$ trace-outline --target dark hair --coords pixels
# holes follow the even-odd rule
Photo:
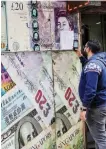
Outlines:
[[[95,40],[89,40],[87,43],[87,45],[90,49],[92,52],[93,54],[94,52],[94,54],[99,52],[101,49],[101,43],[100,45],[99,41]]]

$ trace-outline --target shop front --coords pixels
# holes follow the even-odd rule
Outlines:
[[[106,2],[100,1],[84,1],[76,2],[72,1],[74,2],[67,2],[67,8],[68,12],[73,13],[79,12],[80,14],[80,26],[79,26],[81,30],[80,35],[81,33],[81,40],[82,48],[83,48],[87,41],[92,39],[96,39],[97,40],[101,43],[102,47],[102,50],[105,51],[106,51],[106,26],[105,28],[106,24]]]

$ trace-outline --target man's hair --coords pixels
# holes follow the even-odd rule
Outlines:
[[[100,45],[99,41],[95,40],[90,40],[87,42],[87,46],[91,49],[92,53],[94,53],[94,54],[99,52],[101,49],[101,43]]]

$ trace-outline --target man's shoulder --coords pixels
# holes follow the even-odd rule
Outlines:
[[[92,60],[88,61],[89,62],[85,65],[84,69],[84,73],[89,72],[96,72],[100,74],[102,70],[102,68],[98,61],[96,60]]]

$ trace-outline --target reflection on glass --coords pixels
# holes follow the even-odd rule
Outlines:
[[[32,17],[35,17],[35,19],[38,15],[37,9],[35,8],[33,8],[32,11]]]
[[[32,24],[32,28],[35,30],[38,30],[39,26],[38,27],[38,23],[35,19]]]
[[[35,44],[34,47],[34,51],[40,51],[40,46],[37,44]]]

